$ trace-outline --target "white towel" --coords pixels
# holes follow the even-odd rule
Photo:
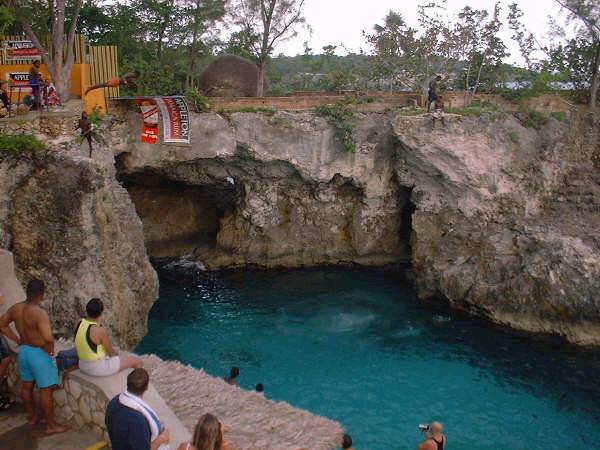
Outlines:
[[[162,425],[157,415],[151,407],[139,397],[126,391],[119,395],[119,402],[123,405],[143,414],[149,425],[151,432],[151,441],[154,441],[159,435],[162,429]],[[158,450],[170,450],[169,444],[162,444]]]

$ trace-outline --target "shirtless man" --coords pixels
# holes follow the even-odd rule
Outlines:
[[[62,425],[55,421],[54,416],[52,395],[54,386],[58,385],[58,372],[53,359],[54,353],[54,340],[47,313],[39,306],[43,299],[45,287],[42,281],[33,279],[27,284],[27,297],[25,301],[14,305],[0,318],[0,332],[12,340],[20,344],[18,357],[19,373],[22,382],[21,395],[28,417],[28,423],[33,426],[39,422],[39,417],[34,408],[33,391],[35,383],[40,390],[40,398],[42,413],[45,420],[47,433],[61,433],[69,430],[69,427]],[[15,335],[9,327],[14,322],[19,335]]]
[[[136,71],[127,73],[121,76],[114,77],[103,83],[98,84],[90,86],[85,91],[84,95],[87,95],[90,91],[102,88],[115,88],[121,86],[129,87],[133,89],[137,89],[137,85],[134,80],[140,76],[140,72],[136,70]]]

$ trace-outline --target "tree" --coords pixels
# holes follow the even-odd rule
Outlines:
[[[257,97],[262,97],[264,93],[264,82],[267,69],[268,59],[273,52],[277,43],[291,38],[297,35],[296,26],[305,25],[306,21],[302,14],[305,0],[238,0],[231,10],[233,21],[249,39],[247,41],[251,46],[259,71],[257,91]]]
[[[386,78],[390,79],[390,91],[396,82],[413,89],[420,89],[420,82],[417,68],[419,56],[419,42],[415,30],[407,25],[402,15],[391,10],[384,20],[384,25],[375,24],[373,28],[373,34],[362,32],[374,56],[372,65],[373,69],[371,77],[377,79]]]
[[[539,46],[534,36],[530,31],[529,33],[520,19],[525,15],[516,3],[511,3],[509,7],[508,21],[509,27],[513,33],[512,39],[518,43],[521,55],[525,62],[528,69],[530,70],[534,69],[536,64],[533,58],[533,53]]]
[[[501,9],[499,3],[496,3],[492,17],[486,10],[475,10],[467,6],[459,12],[459,20],[454,27],[453,47],[459,62],[463,61],[467,64],[464,73],[464,86],[467,93],[466,103],[468,104],[479,89],[484,68],[488,66],[500,66],[502,59],[508,55],[506,47],[498,35],[502,25],[500,18]]]
[[[579,25],[578,34],[578,38],[584,40],[583,45],[590,48],[589,52],[585,52],[589,55],[590,72],[589,105],[592,110],[596,108],[598,94],[600,89],[600,3],[596,0],[555,0],[559,5],[569,13],[569,20]]]
[[[191,40],[188,47],[188,62],[186,76],[186,88],[190,89],[194,87],[195,79],[195,69],[201,38],[208,30],[210,25],[222,18],[225,14],[225,0],[191,0],[191,4],[187,6],[185,11],[187,16],[191,18],[190,29],[191,27]]]
[[[73,47],[78,18],[82,4],[82,0],[73,0],[69,6],[66,0],[50,0],[46,1],[26,0],[15,0],[6,2],[11,8],[16,19],[21,25],[23,30],[42,55],[57,91],[63,101],[69,98],[69,91],[72,67],[74,60],[74,51]],[[48,31],[50,27],[51,35],[50,46],[43,45],[44,38]],[[40,17],[47,13],[47,24],[40,24]],[[66,15],[67,5],[70,9],[69,19]],[[68,31],[65,37],[65,27]]]

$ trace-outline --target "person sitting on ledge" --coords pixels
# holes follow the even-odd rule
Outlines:
[[[164,428],[156,413],[142,398],[149,386],[149,376],[146,370],[137,367],[127,376],[127,390],[113,398],[107,405],[105,417],[105,422],[113,450],[167,450],[170,439],[170,429]]]
[[[223,433],[223,427],[221,422],[212,414],[204,414],[199,420],[194,430],[193,438],[191,443],[181,443],[177,450],[229,450],[229,444],[224,440]]]
[[[107,331],[100,324],[104,307],[101,299],[93,298],[87,303],[86,308],[87,318],[82,319],[77,326],[75,332],[75,345],[79,361],[79,369],[87,375],[100,377],[113,375],[122,370],[129,368],[141,368],[143,363],[140,358],[128,355],[118,353],[112,346]]]
[[[239,375],[239,371],[240,372],[238,367],[231,367],[229,376],[224,377],[224,381],[228,383],[230,385],[235,385],[237,384],[236,379]]]
[[[342,441],[342,446],[340,447],[344,450],[353,450],[352,446],[353,442],[351,436],[347,434],[344,434]]]

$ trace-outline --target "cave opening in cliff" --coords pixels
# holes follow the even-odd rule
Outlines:
[[[412,222],[412,218],[416,208],[415,204],[411,201],[411,197],[413,189],[412,187],[407,187],[399,186],[399,202],[400,212],[399,239],[404,251],[409,261],[411,260],[412,249],[411,248]]]
[[[222,218],[235,208],[236,186],[226,180],[220,183],[201,185],[192,185],[179,181],[170,179],[154,172],[142,172],[121,177],[122,184],[128,191],[143,224],[145,241],[148,254],[154,258],[169,258],[212,251],[216,246]]]

